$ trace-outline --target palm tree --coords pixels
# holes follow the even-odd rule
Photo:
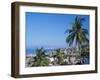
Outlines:
[[[31,66],[48,66],[49,65],[49,61],[46,57],[45,50],[43,48],[43,47],[39,49],[37,47],[36,52],[37,55],[34,57],[34,64]]]
[[[59,64],[63,64],[64,60],[64,52],[61,52],[61,49],[56,49],[56,57],[58,61],[56,62]]]
[[[83,44],[81,47],[81,54],[82,52],[81,56],[85,57],[89,57],[89,44]]]
[[[76,45],[79,50],[80,50],[83,43],[88,43],[89,42],[88,38],[89,34],[87,29],[81,27],[84,26],[83,23],[85,20],[85,19],[78,16],[76,16],[74,22],[72,24],[71,29],[68,29],[64,32],[68,33],[69,33],[69,34],[66,39],[66,41],[69,45],[70,46],[73,44],[75,44],[75,47]]]

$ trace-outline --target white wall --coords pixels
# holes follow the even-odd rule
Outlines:
[[[10,70],[11,64],[10,60],[11,58],[11,2],[16,1],[14,0],[0,0],[1,1],[0,4],[0,80],[17,80],[15,79],[10,77]],[[19,80],[100,80],[100,70],[99,68],[99,73],[97,74],[88,74],[72,75],[58,76],[48,77],[44,77],[32,78],[28,78],[24,79],[26,78],[18,79]],[[99,10],[99,13],[97,14],[100,14],[100,8],[99,3],[100,5],[100,0],[15,0],[18,1],[23,1],[38,2],[49,3],[64,4],[82,5],[97,6],[98,6]],[[100,67],[100,61],[99,63],[100,59],[100,54],[98,54],[98,58],[99,58],[98,63],[98,67]],[[100,31],[100,23],[98,23],[98,32],[100,35],[99,31],[100,33],[99,29]],[[100,21],[100,16],[98,16],[98,21]],[[99,36],[98,41],[100,41],[100,37]],[[100,46],[100,45],[98,46],[99,48]],[[99,51],[98,53],[100,52],[100,49]]]

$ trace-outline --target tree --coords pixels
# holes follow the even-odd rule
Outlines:
[[[37,47],[36,52],[37,55],[34,57],[34,64],[31,66],[48,66],[49,65],[49,61],[46,57],[45,50],[43,48],[43,47],[39,49]]]
[[[85,57],[89,57],[89,44],[83,44],[81,47],[81,54],[82,52],[81,56]]]
[[[84,26],[83,23],[85,20],[85,19],[78,16],[76,16],[74,21],[71,26],[71,29],[67,29],[65,32],[70,34],[67,36],[66,41],[69,45],[70,46],[75,43],[75,47],[76,45],[79,50],[80,50],[83,43],[88,43],[89,42],[88,37],[89,34],[87,29],[81,27]]]
[[[61,49],[56,49],[56,57],[58,61],[57,63],[59,64],[63,64],[64,60],[64,53],[65,52],[61,51]]]

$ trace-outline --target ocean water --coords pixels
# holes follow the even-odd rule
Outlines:
[[[29,48],[27,49],[26,50],[26,55],[36,55],[36,49]],[[45,53],[51,53],[56,49],[43,49],[47,52]]]

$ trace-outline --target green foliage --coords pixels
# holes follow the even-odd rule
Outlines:
[[[88,42],[89,42],[88,37],[89,34],[87,29],[82,28],[83,24],[83,23],[85,20],[85,19],[78,16],[77,15],[73,23],[72,22],[72,26],[71,29],[68,29],[64,32],[68,33],[69,33],[69,34],[66,39],[66,41],[69,45],[70,47],[75,41],[75,46],[79,47],[77,48],[80,49],[82,44]]]
[[[60,50],[62,49],[57,49],[56,52],[56,57],[58,61],[58,62],[56,63],[61,64],[64,62],[64,56],[65,56],[63,51]]]
[[[46,57],[45,50],[43,48],[43,47],[39,49],[37,47],[36,52],[37,55],[34,57],[34,64],[31,66],[48,66],[49,65],[49,61]]]
[[[83,56],[88,57],[89,57],[89,44],[83,44],[81,47],[81,56],[85,57]]]

